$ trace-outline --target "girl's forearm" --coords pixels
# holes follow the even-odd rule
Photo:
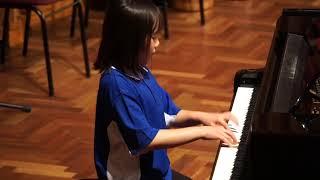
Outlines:
[[[198,111],[182,110],[180,110],[176,117],[175,121],[170,124],[171,126],[180,127],[185,127],[192,126],[196,125],[201,124],[201,120],[200,122],[199,115],[202,113]]]
[[[152,149],[167,148],[178,146],[184,144],[203,138],[206,136],[206,131],[204,130],[204,126],[193,126],[195,127],[190,127],[175,129],[163,129],[159,130],[156,136],[153,140],[149,145],[147,149],[150,150]]]

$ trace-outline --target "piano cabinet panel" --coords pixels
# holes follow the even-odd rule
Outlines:
[[[310,49],[308,42],[308,32],[312,26],[312,23],[320,21],[320,9],[311,10],[309,9],[285,9],[277,21],[277,23],[263,76],[262,81],[258,89],[258,94],[255,103],[248,116],[249,127],[245,127],[244,136],[239,145],[235,163],[234,163],[231,180],[251,180],[271,180],[278,179],[285,180],[289,179],[316,180],[320,179],[320,166],[318,165],[320,161],[320,120],[316,120],[311,123],[306,123],[307,117],[311,116],[307,113],[296,113],[297,119],[291,116],[288,109],[279,111],[275,108],[271,108],[276,97],[278,102],[287,101],[291,98],[282,98],[290,96],[291,90],[287,90],[278,96],[274,96],[280,90],[276,86],[280,75],[284,77],[284,82],[291,78],[290,73],[285,73],[281,74],[281,68],[287,68],[288,63],[282,63],[284,57],[291,61],[292,57],[302,57],[298,60],[309,62],[294,66],[294,71],[309,72],[314,69],[319,73],[320,68],[310,68],[311,67],[319,67],[312,64],[318,64],[318,56],[312,56]],[[299,77],[294,79],[299,83],[302,81],[309,82],[308,75],[301,73]],[[301,84],[290,89],[302,87]],[[290,102],[287,107],[291,107],[292,102]],[[315,73],[310,73],[311,78]],[[289,41],[291,37],[295,41]],[[304,79],[300,76],[303,74]],[[315,59],[315,61],[310,60]]]
[[[320,136],[319,132],[306,132],[298,122],[287,114],[275,113],[266,113],[265,115],[261,116],[257,122],[253,123],[254,129],[252,132],[250,140],[250,147],[248,151],[250,173],[252,178],[250,179],[279,179],[279,177],[298,179],[320,179],[320,171],[318,163],[320,162]]]

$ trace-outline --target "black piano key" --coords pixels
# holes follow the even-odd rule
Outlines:
[[[244,175],[246,171],[247,168],[248,170],[248,157],[247,153],[248,145],[248,139],[250,134],[249,130],[250,132],[251,119],[254,111],[255,101],[257,93],[257,91],[255,88],[252,95],[252,98],[250,102],[249,109],[247,113],[246,118],[243,129],[239,144],[238,149],[235,160],[233,169],[232,170],[232,174],[230,179],[233,180],[245,179]]]

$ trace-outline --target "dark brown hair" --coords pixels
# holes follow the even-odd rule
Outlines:
[[[114,66],[125,72],[129,70],[136,74],[138,74],[141,68],[141,62],[146,62],[150,56],[150,41],[153,34],[159,31],[161,23],[161,15],[159,9],[149,0],[108,0],[109,2],[106,12],[106,16],[104,21],[102,39],[96,61],[93,67],[98,70],[103,71],[111,66]]]

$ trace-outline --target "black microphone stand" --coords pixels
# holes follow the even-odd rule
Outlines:
[[[31,108],[30,106],[26,106],[22,105],[12,104],[1,102],[0,103],[0,107],[9,108],[16,109],[26,112],[31,112]]]

